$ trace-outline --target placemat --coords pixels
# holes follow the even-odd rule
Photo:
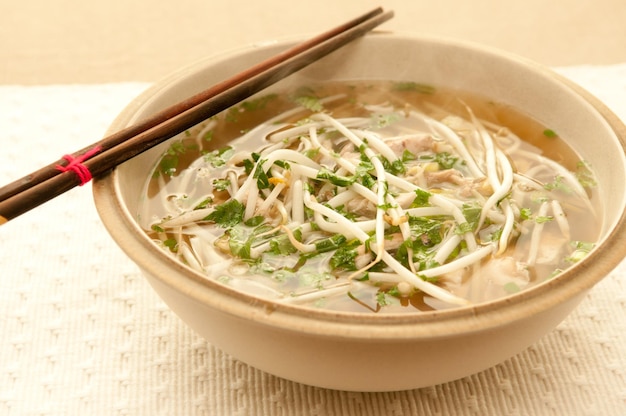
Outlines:
[[[447,415],[626,415],[626,262],[621,265],[593,289],[579,307],[551,333],[520,354],[488,370],[453,382],[416,390],[386,393],[356,393],[327,390],[294,383],[261,372],[229,357],[187,328],[158,298],[129,259],[118,248],[102,226],[92,200],[90,184],[67,193],[0,228],[0,415]],[[0,183],[4,184],[98,140],[118,112],[150,84],[141,82],[97,85],[0,86]],[[626,64],[600,67],[584,66],[557,68],[559,72],[579,83],[606,103],[621,119],[626,120]]]

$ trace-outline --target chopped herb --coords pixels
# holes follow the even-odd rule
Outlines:
[[[187,147],[185,145],[182,141],[174,141],[169,147],[161,159],[159,163],[158,169],[156,169],[154,173],[154,178],[161,174],[168,176],[174,176],[177,171],[181,155],[182,155],[187,151]]]
[[[205,220],[214,222],[218,225],[224,228],[233,226],[238,224],[242,221],[245,210],[245,206],[236,199],[232,199],[222,204],[217,206],[214,211],[207,216]]]
[[[361,244],[359,240],[354,240],[346,244],[342,245],[337,249],[333,255],[330,260],[330,266],[334,269],[339,269],[349,271],[353,271],[357,270],[355,261],[358,254],[358,248]]]
[[[478,225],[482,211],[482,207],[477,203],[465,203],[462,207],[462,212],[468,223],[471,228],[470,231],[475,231]]]
[[[213,203],[213,199],[211,197],[207,197],[197,205],[194,208],[194,210],[204,209]]]
[[[212,151],[204,155],[204,160],[208,163],[215,167],[220,167],[224,165],[230,158],[234,153],[234,149],[229,146],[223,148]]]
[[[524,221],[532,218],[532,212],[530,208],[521,208],[520,211],[520,220]]]
[[[552,221],[555,218],[552,216],[538,216],[534,219],[536,223],[541,224]]]
[[[301,87],[296,91],[292,97],[292,100],[296,103],[313,112],[319,112],[323,110],[323,106],[318,96],[317,97],[312,89],[305,87]]]
[[[413,91],[424,94],[432,94],[436,91],[435,87],[430,85],[413,82],[396,82],[392,84],[392,89],[396,91]]]
[[[592,188],[598,185],[594,174],[588,162],[584,161],[579,161],[576,166],[576,170],[575,175],[581,185],[586,188]]]
[[[544,185],[544,189],[549,190],[547,191],[559,190],[566,193],[572,193],[572,189],[566,184],[564,183],[564,179],[561,175],[557,175],[552,183],[549,183]]]
[[[175,252],[174,253],[178,251],[178,244],[177,240],[173,238],[170,238],[163,241],[164,246],[168,248],[171,252]]]
[[[338,175],[326,168],[319,169],[316,179],[326,180],[336,186],[342,187],[346,187],[352,185],[355,181],[357,177],[347,177]]]
[[[429,192],[418,188],[418,189],[415,190],[416,197],[413,201],[411,205],[411,208],[422,207],[429,206],[429,200],[432,194]]]
[[[554,130],[550,129],[546,129],[543,131],[543,135],[546,137],[550,138],[554,138],[558,137],[558,135]]]
[[[450,154],[451,153],[445,152],[441,152],[435,154],[434,160],[437,162],[441,169],[451,169],[457,162],[459,157],[455,157]]]
[[[270,183],[268,175],[266,173],[263,168],[263,163],[264,165],[265,160],[260,160],[257,165],[253,175],[254,178],[257,179],[257,185],[259,189],[266,189],[270,187]]]
[[[276,94],[268,94],[255,99],[243,101],[239,106],[246,111],[255,111],[260,110],[266,108],[268,103],[273,100],[279,96]]]
[[[221,191],[227,190],[231,183],[229,179],[216,179],[213,181],[213,185],[216,190]]]

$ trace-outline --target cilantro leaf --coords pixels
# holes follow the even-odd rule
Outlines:
[[[242,222],[245,210],[245,206],[236,199],[232,199],[222,204],[217,206],[214,211],[209,214],[204,220],[216,222],[215,223],[223,228],[232,227]]]

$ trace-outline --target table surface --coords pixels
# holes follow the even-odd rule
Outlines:
[[[418,390],[390,393],[354,393],[331,391],[298,384],[263,373],[227,356],[187,328],[157,297],[130,260],[114,244],[99,221],[88,183],[2,226],[0,262],[0,415],[405,415],[626,415],[626,262],[621,265],[594,288],[575,311],[551,333],[520,354],[486,371],[449,383]],[[324,30],[380,4],[368,1],[294,3],[271,0],[259,2],[233,0],[221,4],[192,0],[169,3],[142,0],[94,2],[24,0],[18,4],[0,1],[0,185],[8,182],[98,139],[118,112],[135,96],[167,73],[206,55],[258,41]],[[626,121],[626,8],[621,1],[564,1],[552,6],[533,0],[517,4],[484,0],[469,2],[428,2],[388,1],[381,5],[397,13],[383,28],[469,39],[524,55],[553,67],[597,96]]]

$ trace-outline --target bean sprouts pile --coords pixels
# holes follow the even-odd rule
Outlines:
[[[382,83],[376,87],[365,83],[331,91],[307,89],[285,99],[292,107],[262,112],[261,121],[218,146],[220,127],[281,100],[272,94],[241,105],[210,120],[173,143],[157,167],[149,185],[155,189],[140,213],[148,232],[163,249],[202,274],[243,291],[275,301],[335,310],[366,312],[411,312],[457,307],[505,296],[552,278],[592,250],[598,222],[590,196],[594,177],[588,165],[579,160],[569,161],[570,169],[545,156],[536,146],[520,139],[511,129],[478,116],[462,99],[452,99],[460,110],[452,112],[428,98],[437,94],[434,88],[414,83]],[[543,128],[544,140],[559,140],[554,132]],[[183,157],[191,158],[187,166],[181,167]]]

